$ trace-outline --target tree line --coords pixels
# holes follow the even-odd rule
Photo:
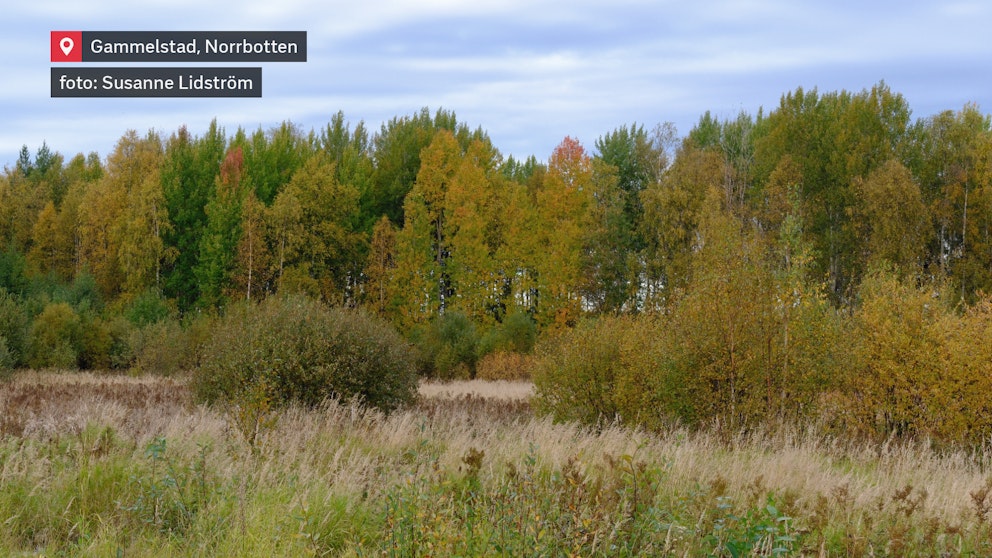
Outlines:
[[[305,133],[289,122],[269,131],[228,133],[214,123],[199,137],[182,128],[168,136],[127,131],[104,161],[92,153],[67,160],[44,144],[32,157],[26,146],[0,179],[0,288],[21,297],[84,284],[109,307],[122,308],[143,297],[156,296],[183,314],[220,308],[238,300],[260,300],[277,293],[302,292],[338,306],[364,306],[409,333],[454,312],[483,328],[496,327],[510,316],[526,314],[541,331],[572,327],[586,316],[667,312],[708,269],[704,247],[744,235],[804,287],[819,287],[835,309],[857,306],[860,283],[874,269],[883,267],[916,286],[938,282],[962,309],[992,290],[992,140],[989,117],[972,105],[913,120],[907,101],[883,82],[857,93],[797,89],[782,96],[775,109],[720,120],[707,112],[682,139],[671,126],[623,125],[598,137],[590,148],[567,136],[545,160],[504,157],[482,129],[472,129],[444,109],[393,118],[375,132],[336,113],[324,128]],[[734,258],[753,257],[743,249]]]

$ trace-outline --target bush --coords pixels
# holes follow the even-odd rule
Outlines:
[[[48,304],[31,325],[27,363],[30,368],[75,368],[79,365],[77,358],[81,327],[80,318],[69,304],[63,302]]]
[[[478,354],[477,350],[479,339],[475,325],[469,317],[459,311],[448,311],[436,319],[425,329],[414,336],[421,355],[420,371],[423,375],[445,380],[470,378],[475,376],[475,367]]]
[[[495,351],[523,353],[529,353],[533,350],[537,337],[537,326],[533,319],[526,313],[519,311],[514,311],[505,317],[503,321],[488,331],[479,342],[479,347],[478,351],[480,358]]]
[[[24,362],[26,340],[30,321],[25,311],[6,290],[0,287],[0,337],[5,338],[6,349],[12,366],[16,366]]]
[[[8,348],[6,338],[0,335],[0,378],[4,378],[13,368],[15,364],[14,358]]]
[[[105,370],[111,368],[111,355],[114,342],[109,324],[103,319],[94,315],[90,312],[84,312],[80,318],[80,327],[78,337],[78,345],[79,351],[78,358],[80,367],[84,369],[97,370]]]
[[[684,419],[692,414],[691,398],[686,391],[685,384],[665,359],[663,344],[658,343],[660,329],[658,321],[649,317],[605,317],[595,321],[586,321],[547,340],[539,346],[533,372],[539,411],[551,414],[558,420],[574,420],[589,424],[618,419],[650,426],[658,426],[673,419]]]
[[[497,351],[488,354],[478,361],[477,366],[476,378],[491,381],[513,381],[529,379],[534,360],[532,356],[515,352]]]
[[[926,437],[936,443],[986,444],[992,432],[992,377],[992,299],[985,297],[962,314],[956,312],[933,287],[921,289],[887,271],[869,273],[860,287],[860,307],[855,314],[851,336],[854,340],[849,360],[850,376],[844,384],[844,393],[829,419],[846,431],[884,439],[894,434],[913,437]]]
[[[186,334],[178,322],[171,320],[165,319],[132,331],[129,342],[134,359],[132,366],[137,373],[151,373],[161,375],[170,375],[180,372],[188,361],[189,345]]]
[[[261,394],[267,404],[279,406],[295,403],[314,406],[329,398],[349,399],[357,397],[366,403],[384,410],[390,410],[412,400],[416,393],[416,376],[414,354],[402,338],[389,325],[362,312],[331,308],[303,296],[269,297],[258,306],[247,303],[236,304],[218,322],[205,346],[193,379],[194,394],[202,401],[254,402]]]
[[[124,315],[134,326],[143,327],[166,319],[174,315],[174,309],[168,300],[156,289],[148,289],[134,298],[124,310]]]

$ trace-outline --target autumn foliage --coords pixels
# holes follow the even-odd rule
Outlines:
[[[170,135],[125,133],[111,154],[65,158],[42,145],[33,158],[26,148],[0,178],[0,367],[138,368],[171,372],[203,366],[209,320],[295,293],[337,308],[363,308],[415,345],[420,373],[438,378],[535,375],[542,407],[560,418],[724,425],[731,428],[813,421],[827,429],[873,436],[901,435],[974,442],[988,437],[988,300],[992,279],[992,123],[975,105],[913,120],[906,99],[882,83],[859,92],[789,91],[771,109],[722,120],[708,113],[680,140],[670,126],[624,125],[587,144],[568,136],[542,160],[504,157],[483,130],[470,128],[445,109],[395,118],[373,131],[335,114],[325,128],[306,133],[287,122],[271,130],[225,132],[214,123],[199,137],[182,128]],[[132,317],[150,296],[169,310],[151,321]],[[184,346],[172,359],[165,346]]]

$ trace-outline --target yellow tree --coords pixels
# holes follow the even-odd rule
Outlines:
[[[500,217],[502,207],[500,196],[504,188],[505,181],[493,175],[498,158],[496,151],[487,143],[477,140],[471,143],[452,179],[445,204],[450,252],[449,274],[456,299],[454,305],[478,323],[492,323],[501,319],[505,311],[504,289],[505,277],[495,257],[503,242]]]
[[[593,178],[592,161],[578,141],[567,136],[554,150],[549,160],[547,174],[542,187],[536,194],[536,206],[538,225],[537,233],[546,251],[535,263],[539,288],[536,318],[539,324],[561,326],[574,324],[582,310],[580,290],[583,242],[593,191],[592,184]]]
[[[906,274],[920,270],[932,232],[929,213],[923,201],[920,189],[906,168],[897,160],[889,160],[863,180],[856,180],[856,190],[860,202],[857,222],[862,244],[862,249],[869,264],[887,261]]]
[[[63,280],[67,280],[71,278],[73,270],[73,239],[70,231],[64,229],[53,202],[49,201],[42,210],[34,224],[32,236],[33,242],[27,256],[28,267],[36,273],[43,274],[50,273]]]
[[[644,254],[646,278],[644,307],[649,310],[659,310],[671,303],[687,286],[691,277],[692,254],[698,243],[697,231],[704,199],[709,188],[720,188],[725,174],[723,161],[717,153],[687,145],[680,150],[675,162],[659,183],[653,184],[641,193],[644,210],[644,216],[640,226],[646,245]]]
[[[167,250],[162,238],[165,232],[171,228],[159,174],[163,153],[162,143],[156,134],[150,132],[146,138],[139,140],[132,130],[121,140],[116,151],[108,159],[106,179],[112,182],[111,190],[124,197],[124,205],[111,230],[112,242],[117,246],[119,263],[123,277],[123,287],[126,292],[134,294],[153,286],[160,287],[162,264],[175,258],[175,250]]]
[[[394,280],[400,288],[400,323],[407,327],[429,321],[443,312],[452,292],[449,264],[450,242],[445,205],[446,197],[462,156],[457,140],[451,132],[442,129],[421,154],[421,166],[413,187],[404,202],[404,226],[396,235],[396,269]]]
[[[277,241],[283,280],[288,276],[307,285],[306,290],[316,286],[323,299],[336,303],[351,303],[353,295],[346,291],[360,272],[365,238],[357,229],[359,193],[355,187],[340,183],[335,177],[335,166],[326,153],[318,152],[310,157],[295,174],[272,205],[276,213]]]
[[[392,305],[394,285],[392,281],[395,265],[396,230],[387,216],[383,215],[373,228],[369,255],[364,272],[366,279],[365,299],[367,307],[376,314],[384,317],[389,315]]]
[[[260,299],[264,296],[270,281],[271,263],[271,255],[266,240],[265,206],[250,190],[242,204],[241,227],[241,236],[238,243],[232,278],[234,288],[230,294],[232,299],[243,295],[246,300]]]

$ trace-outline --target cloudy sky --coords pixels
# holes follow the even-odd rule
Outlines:
[[[253,131],[290,120],[307,130],[321,127],[340,109],[352,124],[363,120],[373,131],[393,116],[413,114],[423,106],[453,110],[461,121],[486,130],[502,153],[545,159],[564,136],[571,135],[591,148],[596,138],[623,124],[673,122],[684,135],[707,109],[720,118],[776,107],[782,94],[797,87],[859,91],[882,80],[905,96],[917,118],[976,102],[985,113],[992,112],[992,3],[985,1],[904,1],[701,0],[696,2],[661,0],[465,0],[245,0],[218,5],[200,0],[37,0],[7,4],[0,22],[0,58],[4,67],[0,98],[0,166],[11,166],[23,144],[33,152],[43,143],[67,156],[95,150],[104,158],[125,131],[155,129],[167,136],[183,124],[199,135],[215,117],[230,135],[240,126]],[[49,31],[53,30],[307,30],[308,62],[263,64],[263,99],[50,99]]]

